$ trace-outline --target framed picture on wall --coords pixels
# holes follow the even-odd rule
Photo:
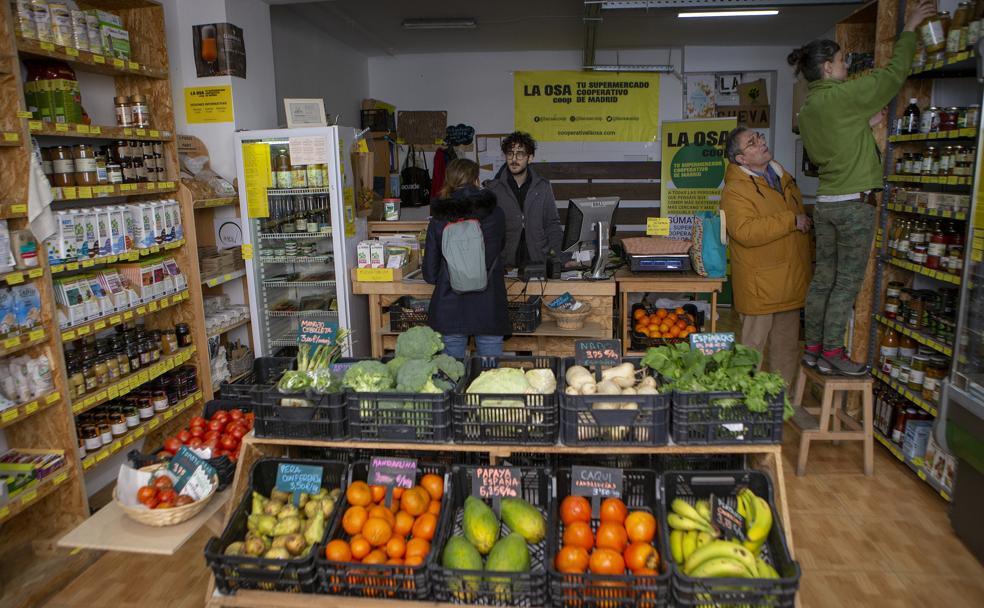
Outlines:
[[[323,127],[327,126],[327,122],[324,107],[324,103],[323,99],[313,99],[285,98],[284,101],[287,124],[287,128],[318,127]]]

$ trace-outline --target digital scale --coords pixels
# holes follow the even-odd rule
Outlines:
[[[630,271],[635,272],[685,272],[693,270],[689,254],[627,254]]]

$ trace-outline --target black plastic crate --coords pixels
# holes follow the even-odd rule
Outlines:
[[[784,404],[784,393],[780,392],[778,396],[769,400],[767,413],[750,412],[744,403],[745,395],[740,392],[713,392],[693,393],[674,391],[672,398],[672,422],[674,443],[682,445],[732,444],[769,444],[782,443]],[[725,399],[729,400],[738,399],[741,403],[725,406],[717,402]]]
[[[559,402],[557,390],[549,394],[470,394],[465,392],[467,388],[483,371],[500,367],[520,368],[526,371],[533,369],[550,369],[559,382],[561,374],[560,360],[555,357],[533,356],[504,356],[500,357],[474,357],[468,360],[463,384],[453,394],[452,407],[455,441],[461,443],[538,445],[551,445],[556,444],[559,426]],[[515,405],[500,405],[506,403]]]
[[[318,547],[318,554],[315,561],[318,575],[320,593],[336,595],[395,598],[409,600],[427,600],[430,593],[429,566],[434,562],[437,551],[445,543],[451,510],[447,507],[453,498],[450,467],[443,464],[418,462],[416,480],[429,473],[440,475],[444,478],[444,495],[434,537],[431,541],[431,549],[423,563],[418,566],[413,566],[330,561],[325,558],[324,551],[329,541],[337,539],[352,540],[341,525],[343,515],[350,504],[344,496],[339,509],[340,513],[324,543]],[[348,485],[357,480],[367,481],[370,462],[363,461],[350,465]]]
[[[344,393],[319,394],[312,391],[301,393],[282,393],[275,387],[267,387],[259,394],[255,408],[255,433],[257,437],[270,438],[338,440],[348,438],[347,407]],[[280,405],[283,399],[299,399],[303,399],[309,403],[310,407],[289,407]]]
[[[524,301],[517,300],[507,302],[507,310],[512,332],[515,333],[533,333],[538,328],[542,321],[542,313],[541,308],[542,298],[539,296],[530,296]]]
[[[562,373],[559,378],[558,390],[561,406],[561,438],[565,445],[622,445],[663,446],[668,443],[669,427],[669,417],[672,395],[668,393],[653,395],[566,395],[566,371],[575,364],[574,358],[565,358],[563,364]],[[641,357],[624,357],[622,363],[630,363],[651,377],[658,378],[653,371],[641,366]],[[632,410],[618,409],[594,409],[598,403],[636,404],[637,408]]]
[[[348,465],[342,462],[289,459],[262,459],[255,463],[250,472],[251,483],[221,536],[211,538],[205,548],[206,562],[214,573],[217,589],[224,594],[232,594],[241,589],[303,593],[314,593],[317,586],[317,574],[314,562],[315,554],[324,542],[316,543],[309,554],[300,558],[285,560],[225,555],[224,551],[230,543],[243,540],[247,531],[247,520],[252,508],[252,490],[268,496],[275,485],[278,465],[285,463],[318,466],[323,468],[322,487],[330,489],[340,488],[344,494]],[[334,512],[325,522],[326,537],[338,518],[340,511],[336,504]]]
[[[745,455],[741,454],[663,454],[654,456],[652,467],[656,472],[661,474],[668,471],[722,471],[739,470],[745,468]]]
[[[627,469],[652,469],[655,455],[649,454],[558,454],[556,467],[587,466]]]
[[[551,515],[548,534],[549,575],[551,603],[556,608],[631,608],[637,606],[651,608],[667,606],[671,593],[671,568],[663,556],[668,552],[668,539],[658,525],[653,543],[660,557],[658,576],[614,575],[601,575],[588,572],[580,574],[562,573],[556,570],[553,561],[560,550],[564,526],[559,517],[560,504],[570,494],[571,469],[557,470],[556,481],[557,495]],[[654,471],[641,469],[628,469],[623,471],[623,488],[622,499],[630,511],[644,511],[650,513],[658,520],[661,514],[656,501],[658,478]],[[596,517],[591,520],[592,531],[596,533],[600,522]]]
[[[483,570],[462,570],[442,567],[441,558],[445,548],[441,545],[429,570],[433,599],[439,602],[474,605],[539,607],[547,605],[548,592],[547,575],[547,538],[539,543],[528,547],[530,558],[530,568],[528,572],[520,573],[495,572],[495,581],[488,580],[488,573]],[[549,525],[551,513],[554,509],[555,482],[550,469],[538,467],[520,467],[522,478],[520,497],[539,510]],[[463,534],[462,524],[465,499],[469,496],[475,467],[454,467],[452,475],[453,500],[444,507],[449,509],[448,530],[444,538]],[[500,532],[500,540],[510,533],[508,526],[502,522]],[[461,588],[462,577],[475,577],[469,580],[469,587]],[[485,499],[486,503],[495,508],[492,499]]]
[[[390,331],[403,332],[413,327],[427,325],[428,321],[429,299],[423,299],[413,298],[409,296],[403,296],[389,306],[388,310],[390,317]]]
[[[632,351],[643,351],[649,348],[689,341],[689,337],[678,338],[650,337],[635,330],[635,311],[641,309],[650,314],[658,308],[644,303],[636,303],[631,306],[630,315],[630,345]],[[693,304],[686,304],[680,308],[690,315],[698,332],[702,329],[706,315]]]
[[[683,607],[705,607],[738,605],[752,607],[793,607],[801,573],[799,564],[792,559],[775,505],[772,485],[768,476],[762,472],[745,470],[706,473],[694,472],[670,472],[662,474],[660,487],[661,511],[658,521],[664,538],[668,538],[669,530],[666,521],[669,506],[675,498],[682,498],[692,505],[697,499],[708,499],[712,494],[720,498],[727,498],[730,506],[737,508],[735,497],[743,487],[748,487],[757,495],[768,501],[772,510],[773,526],[760,554],[761,558],[775,568],[780,575],[779,579],[716,578],[695,578],[684,575],[669,552],[663,556],[673,564],[672,586],[675,605]]]
[[[296,369],[296,359],[292,357],[262,357],[254,359],[253,369],[249,375],[233,383],[222,383],[219,388],[222,400],[239,399],[253,403],[257,401],[262,390],[277,383],[284,372],[289,369]]]

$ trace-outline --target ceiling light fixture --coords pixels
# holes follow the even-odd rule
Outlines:
[[[431,30],[450,29],[474,29],[478,26],[474,18],[447,18],[445,19],[407,19],[402,22],[403,29]]]
[[[670,65],[594,65],[590,66],[584,66],[584,69],[588,70],[610,72],[647,72],[670,73],[674,71],[674,66]]]
[[[693,12],[684,12],[678,13],[678,18],[704,18],[729,17],[773,16],[779,14],[779,10],[738,10],[736,11],[715,11]]]

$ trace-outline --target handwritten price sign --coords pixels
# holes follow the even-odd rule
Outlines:
[[[417,459],[378,457],[373,457],[370,461],[369,473],[367,479],[367,484],[408,489],[414,487],[417,471]]]
[[[300,493],[316,494],[320,490],[323,476],[323,468],[319,466],[303,465],[288,463],[280,463],[278,467],[275,488],[281,491],[294,494],[293,499],[295,505],[299,504]]]
[[[577,496],[596,497],[613,497],[620,498],[623,490],[624,476],[622,469],[594,467],[573,466],[571,473],[571,494]]]
[[[479,467],[474,472],[472,479],[472,495],[482,498],[504,497],[515,498],[521,496],[522,486],[522,475],[520,469],[515,467]]]
[[[611,366],[621,364],[621,359],[622,345],[620,340],[580,340],[575,342],[575,360],[576,364],[585,366],[596,365]]]
[[[302,344],[317,344],[329,346],[334,345],[338,329],[337,321],[327,322],[322,320],[310,319],[300,319],[299,326],[298,342]]]
[[[719,332],[715,333],[696,333],[690,335],[690,340],[691,348],[699,350],[706,355],[710,355],[723,350],[730,350],[733,346],[735,342],[735,334],[732,332]]]

